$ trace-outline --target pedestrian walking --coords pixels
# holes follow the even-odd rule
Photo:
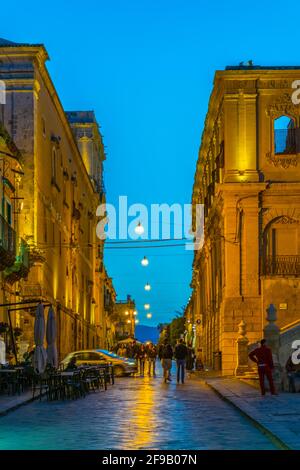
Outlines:
[[[265,387],[264,380],[266,376],[270,387],[270,391],[272,395],[277,395],[274,385],[272,374],[272,370],[274,367],[272,355],[272,352],[270,348],[266,346],[266,341],[267,340],[263,339],[259,342],[261,346],[252,351],[249,355],[250,359],[257,364],[261,391],[262,396],[266,395],[265,394]]]
[[[175,348],[175,353],[174,353],[177,363],[177,383],[179,383],[181,379],[181,384],[184,384],[185,374],[186,360],[188,353],[188,349],[184,342],[182,338],[181,337],[178,343]]]
[[[289,392],[295,393],[296,391],[296,378],[299,379],[300,377],[300,365],[297,365],[293,363],[292,358],[290,355],[285,366],[289,383]]]
[[[161,355],[161,359],[162,363],[163,371],[164,382],[166,383],[171,381],[171,371],[170,373],[172,366],[173,350],[171,345],[169,344],[167,340],[165,340],[164,347],[162,348]]]
[[[162,355],[164,347],[164,344],[162,343],[161,342],[158,346],[158,355],[160,362],[162,359]]]
[[[190,375],[193,370],[194,370],[195,362],[195,351],[193,347],[192,348],[192,343],[189,343],[187,349],[186,368],[187,371]]]
[[[156,346],[151,343],[150,344],[148,347],[147,353],[148,363],[148,375],[151,376],[151,371],[154,377],[156,374],[155,368],[156,364],[157,352]]]
[[[144,376],[145,362],[147,357],[145,345],[142,344],[138,351],[137,356],[139,368],[139,372],[141,376]]]

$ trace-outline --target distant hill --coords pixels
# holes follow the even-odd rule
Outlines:
[[[159,338],[159,330],[155,327],[151,327],[143,325],[136,325],[135,330],[135,335],[138,341],[143,342],[150,341],[154,343],[157,343]]]

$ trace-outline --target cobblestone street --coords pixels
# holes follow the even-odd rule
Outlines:
[[[37,401],[22,407],[0,418],[0,449],[78,449],[82,450],[95,449],[179,449],[274,449],[273,443],[228,404],[221,399],[203,382],[195,378],[187,380],[185,385],[177,385],[174,381],[169,385],[162,383],[161,375],[155,378],[125,378],[117,380],[116,384],[105,392],[90,393],[86,398],[73,401],[57,402]]]

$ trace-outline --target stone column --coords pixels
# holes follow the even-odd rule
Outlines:
[[[236,341],[236,350],[237,364],[235,370],[235,376],[239,376],[243,375],[248,372],[249,368],[248,363],[248,345],[249,341],[246,335],[246,324],[244,320],[242,320],[239,325],[239,335]]]
[[[274,383],[277,390],[282,390],[283,384],[283,371],[279,361],[280,334],[280,328],[276,325],[277,315],[277,311],[273,303],[266,309],[267,315],[266,319],[268,322],[264,329],[264,337],[266,340],[267,344],[271,349],[274,363],[273,376]]]

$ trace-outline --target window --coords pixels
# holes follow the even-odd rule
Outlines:
[[[52,180],[55,184],[56,183],[57,175],[57,152],[55,148],[53,148],[52,151]]]
[[[10,202],[6,200],[5,203],[6,206],[5,211],[6,219],[9,225],[12,225],[12,209],[11,204]]]
[[[46,125],[45,120],[43,117],[41,120],[42,130],[43,136],[46,137]]]
[[[274,154],[292,154],[296,153],[296,134],[295,123],[293,119],[285,115],[283,115],[274,120]]]

